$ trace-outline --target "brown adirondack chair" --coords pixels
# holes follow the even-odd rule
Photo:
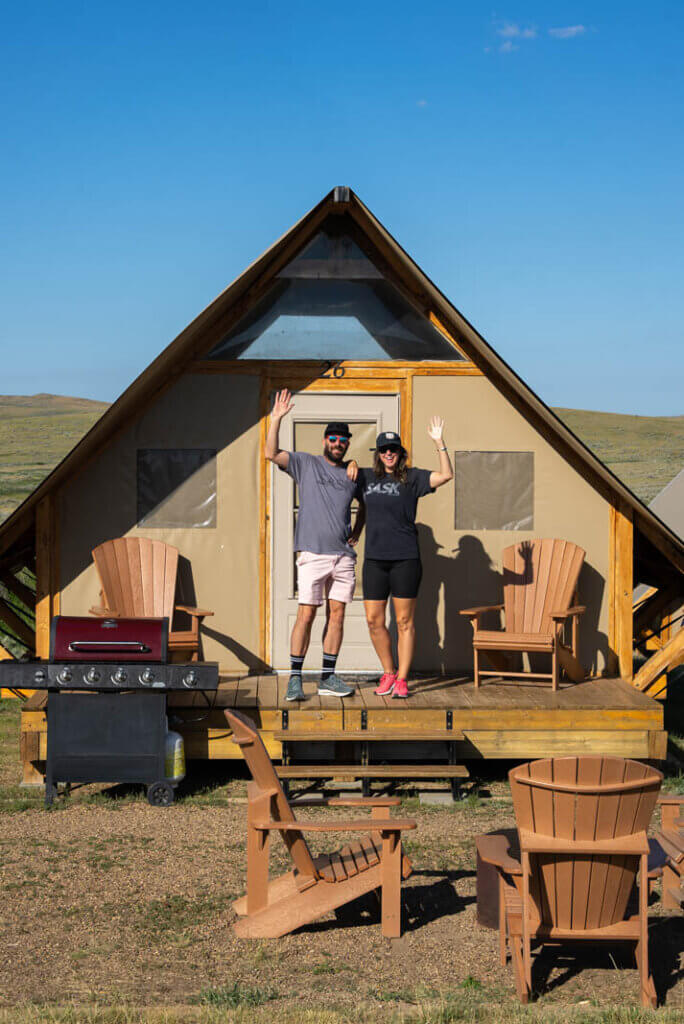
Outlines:
[[[647,917],[649,844],[646,835],[662,780],[662,773],[638,762],[615,757],[586,756],[540,760],[513,768],[509,773],[519,839],[520,860],[516,856],[506,835],[492,835],[478,839],[478,856],[498,869],[500,950],[503,965],[510,950],[517,993],[522,1002],[527,1002],[532,991],[531,945],[583,941],[635,942],[642,1005],[656,1006],[656,995],[648,963]],[[638,909],[631,905],[639,874]]]
[[[656,839],[667,857],[667,861],[663,869],[663,906],[667,909],[684,909],[684,795],[664,794],[658,801],[661,806],[661,830],[656,833]]]
[[[214,614],[210,611],[185,605],[175,604],[175,596],[179,553],[177,548],[160,541],[139,537],[127,537],[106,541],[93,550],[92,554],[100,581],[102,605],[90,609],[91,614],[103,617],[168,617],[170,626],[169,647],[171,653],[186,653],[195,662],[199,656],[199,630],[203,618]],[[189,630],[172,630],[173,617],[176,610],[190,615],[191,626]]]
[[[386,937],[395,938],[401,936],[401,880],[411,873],[410,862],[402,855],[401,832],[416,828],[415,821],[390,817],[389,808],[400,803],[399,798],[331,798],[322,801],[300,800],[290,805],[256,727],[250,719],[236,711],[225,710],[226,719],[233,732],[233,741],[240,746],[253,780],[248,786],[247,831],[247,894],[232,905],[241,919],[233,927],[240,937],[276,937],[284,935],[369,892],[381,889],[382,931]],[[296,820],[292,807],[321,806],[371,808],[371,817],[363,820],[316,822]],[[366,832],[371,833],[330,855],[312,856],[304,837],[304,832]],[[268,882],[269,839],[273,831],[279,831],[294,863],[293,870]]]
[[[585,610],[584,606],[574,604],[578,578],[586,552],[572,542],[555,539],[539,539],[507,547],[503,552],[503,605],[486,606],[463,609],[460,614],[469,617],[473,626],[474,682],[478,688],[482,676],[499,676],[523,679],[550,680],[552,689],[557,690],[561,668],[575,682],[582,682],[586,675],[577,657],[578,633],[578,618]],[[531,654],[550,654],[552,663],[550,673],[509,671],[506,652],[525,652]],[[481,629],[480,622],[483,614],[504,611],[505,629]],[[479,663],[479,652],[486,652],[495,670],[482,670]],[[568,618],[572,623],[570,648],[564,644],[564,628]]]

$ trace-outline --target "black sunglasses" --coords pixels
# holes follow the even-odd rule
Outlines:
[[[350,437],[341,435],[330,434],[326,435],[328,440],[332,443],[341,442],[339,443],[348,444],[350,440]]]
[[[399,446],[393,445],[384,446],[379,449],[380,453],[387,453],[398,454],[401,450]]]

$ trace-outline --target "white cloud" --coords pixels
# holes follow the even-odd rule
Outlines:
[[[509,39],[502,44],[499,48],[499,51],[503,53],[509,53],[514,51],[519,48]]]
[[[521,28],[517,23],[505,23],[503,26],[497,29],[497,33],[501,36],[508,39],[514,38],[527,39],[531,39],[537,37],[537,29],[533,27]]]
[[[570,26],[549,29],[549,35],[555,38],[562,39],[573,38],[585,33],[586,29],[584,25],[576,25]]]
[[[417,101],[416,105],[419,107],[425,107],[428,105],[428,101],[425,99],[421,99]]]

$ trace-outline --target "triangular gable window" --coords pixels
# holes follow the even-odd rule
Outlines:
[[[385,276],[371,256],[367,240],[362,241],[352,219],[343,215],[328,218],[319,232],[278,275],[264,296],[209,353],[209,359],[385,360],[390,359],[420,360],[424,359],[463,360],[463,356],[402,294]]]

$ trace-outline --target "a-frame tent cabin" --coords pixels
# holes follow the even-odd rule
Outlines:
[[[206,308],[122,395],[38,489],[0,526],[0,570],[6,587],[25,566],[36,573],[35,630],[20,624],[2,599],[0,618],[31,655],[48,657],[49,622],[54,614],[84,614],[99,598],[91,550],[113,536],[144,536],[162,539],[180,548],[182,599],[214,610],[203,629],[204,657],[219,661],[223,678],[218,701],[253,710],[273,755],[282,753],[279,734],[288,720],[282,698],[287,664],[289,627],[297,604],[291,542],[298,499],[290,479],[264,462],[263,448],[273,391],[285,386],[295,391],[295,411],[284,426],[283,446],[319,452],[323,424],[332,419],[351,422],[353,454],[365,465],[377,428],[398,428],[416,466],[433,467],[434,451],[425,431],[430,414],[442,414],[455,464],[455,481],[419,505],[421,552],[425,570],[419,605],[415,670],[432,676],[402,708],[373,696],[371,683],[344,704],[318,697],[289,713],[289,727],[331,736],[392,728],[403,741],[453,728],[461,756],[537,756],[592,751],[642,757],[665,756],[662,707],[637,687],[664,694],[663,669],[633,685],[632,590],[639,581],[658,588],[682,589],[684,544],[608,470],[520,379],[427,277],[352,191],[334,189]],[[586,611],[580,627],[580,656],[589,681],[562,689],[554,698],[535,686],[490,684],[473,693],[471,628],[460,609],[501,601],[501,558],[504,547],[536,536],[570,539],[587,551],[578,590]],[[359,596],[349,609],[340,669],[360,672],[376,670]],[[220,721],[209,718],[186,735],[190,756],[235,757]],[[24,730],[41,732],[41,711],[26,709]],[[318,669],[319,631],[306,667]],[[44,748],[31,741],[32,760],[39,760]]]

